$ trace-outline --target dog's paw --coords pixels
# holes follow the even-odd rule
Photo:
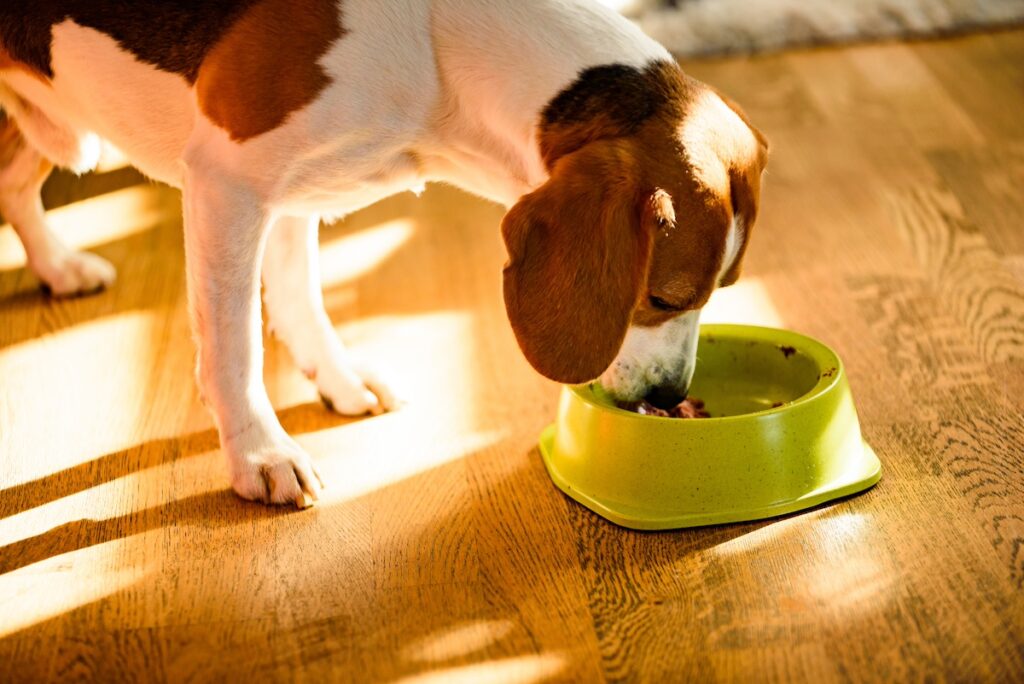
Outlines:
[[[398,408],[402,402],[393,388],[393,384],[376,371],[365,365],[356,363],[349,365],[335,363],[326,365],[309,374],[316,383],[322,400],[328,408],[344,415],[376,415]]]
[[[69,251],[56,257],[46,264],[38,265],[34,269],[46,289],[55,297],[68,297],[88,294],[97,292],[113,284],[116,278],[116,271],[108,261],[96,255],[85,252],[73,252]]]
[[[319,498],[323,483],[308,454],[292,441],[287,439],[228,455],[232,486],[235,492],[244,499],[277,505],[293,504],[300,508],[306,508]]]

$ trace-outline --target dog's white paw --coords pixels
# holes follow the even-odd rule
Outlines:
[[[52,295],[56,297],[66,297],[94,293],[112,285],[116,278],[116,271],[108,261],[92,253],[67,251],[54,257],[44,264],[37,264],[33,267],[37,275]]]
[[[244,499],[271,504],[293,504],[300,508],[306,508],[318,499],[323,485],[309,455],[290,439],[283,439],[236,453],[228,452],[232,486],[235,492]]]
[[[323,402],[332,410],[344,415],[360,415],[369,414],[376,415],[398,408],[402,403],[390,382],[374,370],[362,364],[327,363],[308,374],[316,381]]]

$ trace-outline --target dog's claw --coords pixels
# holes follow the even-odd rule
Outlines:
[[[237,494],[245,499],[276,505],[292,504],[301,509],[308,508],[319,496],[323,483],[308,455],[296,444],[290,440],[284,440],[229,454],[232,476],[232,485]]]

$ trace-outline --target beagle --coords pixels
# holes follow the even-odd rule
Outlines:
[[[337,339],[322,304],[316,253],[318,224],[429,181],[448,182],[510,207],[501,227],[509,258],[504,270],[504,299],[513,331],[526,358],[540,373],[558,382],[577,383],[599,379],[615,396],[669,405],[684,397],[694,368],[698,313],[715,287],[734,282],[757,214],[761,174],[767,161],[766,141],[732,102],[684,74],[668,52],[615,12],[585,0],[184,0],[54,0],[40,4],[0,3],[0,104],[7,113],[0,136],[0,210],[24,243],[30,267],[56,296],[91,291],[112,283],[115,270],[102,258],[68,250],[46,226],[38,190],[54,164],[85,172],[96,163],[102,138],[117,146],[145,175],[183,189],[188,298],[198,351],[197,382],[216,422],[235,491],[245,499],[305,505],[322,486],[311,460],[278,423],[262,382],[261,275],[268,321],[334,410],[351,414],[386,411],[397,402],[386,382],[351,356]]]

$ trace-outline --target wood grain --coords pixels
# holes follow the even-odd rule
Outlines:
[[[740,100],[773,143],[762,211],[736,297],[715,296],[710,306],[718,319],[770,321],[823,338],[845,358],[865,434],[886,466],[884,480],[870,493],[772,521],[654,534],[620,530],[563,497],[548,480],[534,442],[555,411],[559,388],[534,374],[517,349],[500,302],[501,209],[439,185],[419,199],[402,194],[322,230],[325,300],[341,336],[353,349],[400,377],[411,403],[395,414],[359,420],[331,415],[276,341],[267,337],[266,383],[284,424],[313,455],[329,486],[321,504],[303,513],[247,504],[229,492],[212,424],[195,391],[185,302],[179,195],[121,168],[82,178],[56,175],[44,191],[53,222],[69,241],[101,253],[120,269],[117,286],[96,297],[54,302],[41,294],[9,227],[0,228],[0,681],[349,681],[353,682],[1018,681],[1024,678],[1024,118],[1024,31],[1013,31],[944,41],[854,47],[691,63],[686,68]]]

